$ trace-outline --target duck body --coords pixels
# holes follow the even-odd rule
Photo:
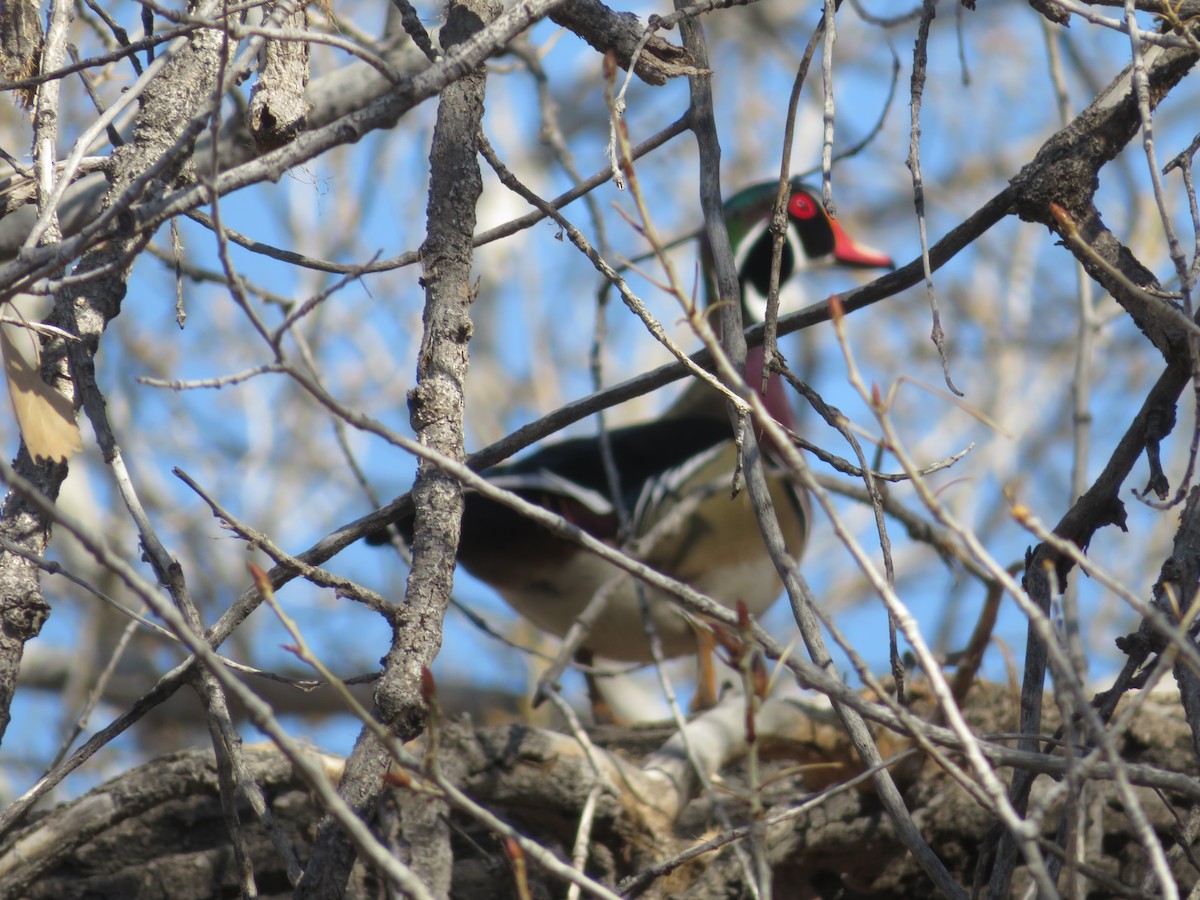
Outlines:
[[[598,437],[574,438],[549,445],[524,458],[483,472],[490,481],[558,514],[611,546],[627,545],[633,537],[643,562],[734,610],[740,600],[754,617],[763,614],[781,593],[781,582],[764,544],[748,494],[732,491],[738,456],[724,395],[697,379],[659,419],[608,431],[619,486],[617,496],[609,482]],[[665,593],[644,585],[570,540],[563,539],[503,505],[470,491],[466,492],[458,560],[465,570],[494,588],[509,605],[539,627],[561,638],[599,590],[620,578],[580,649],[615,660],[650,662],[639,594],[644,596],[666,657],[682,656],[697,650],[696,626]],[[889,257],[854,242],[828,214],[814,190],[793,179],[788,200],[788,228],[781,261],[781,280],[821,262],[850,267],[891,266]],[[767,226],[779,182],[769,182],[744,189],[726,203],[725,216],[738,267],[745,321],[763,319],[774,240]],[[805,542],[809,518],[807,494],[768,460],[768,485],[790,557],[798,561]],[[768,412],[787,428],[797,427],[779,376],[772,374],[762,398]],[[760,347],[747,353],[746,383],[756,389],[761,383],[763,355]],[[412,518],[394,524],[411,545]],[[368,536],[368,543],[387,543],[387,531]],[[621,534],[619,509],[625,510],[629,534]],[[702,243],[702,258],[707,273],[710,254]]]
[[[763,613],[780,594],[779,578],[769,560],[763,566],[763,544],[747,494],[733,491],[736,452],[728,421],[703,417],[658,420],[612,430],[609,436],[632,534],[654,537],[641,556],[648,565],[733,608],[741,599],[753,616]],[[514,511],[478,494],[466,495],[458,561],[470,574],[492,586],[511,607],[548,633],[563,636],[598,591],[620,578],[581,647],[597,655],[621,661],[650,662],[652,657],[642,620],[639,592],[643,592],[666,657],[682,656],[695,650],[694,627],[667,594],[645,585],[573,542],[557,536]],[[599,442],[589,437],[556,443],[516,463],[485,472],[492,482],[553,511],[614,547],[621,543],[618,511],[605,475]],[[772,469],[768,482],[789,552],[798,559],[806,536],[807,500],[780,471]],[[671,516],[686,503],[684,514]]]

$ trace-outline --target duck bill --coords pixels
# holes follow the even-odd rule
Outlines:
[[[831,219],[830,223],[835,239],[833,254],[834,259],[841,265],[853,267],[872,268],[895,268],[894,261],[887,255],[855,241],[843,230],[836,220]]]

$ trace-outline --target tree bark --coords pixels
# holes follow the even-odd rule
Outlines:
[[[133,200],[125,194],[157,166],[160,170],[134,193],[146,199],[163,195],[185,163],[196,131],[194,119],[211,106],[218,73],[221,33],[208,28],[192,32],[161,73],[146,86],[132,141],[114,151],[104,207]],[[73,273],[78,279],[93,273],[94,277],[58,292],[49,322],[81,338],[75,343],[53,338],[43,349],[43,377],[77,405],[98,404],[102,413],[103,401],[95,388],[94,358],[107,323],[119,313],[133,259],[150,235],[136,233],[121,236],[84,255]],[[36,635],[51,610],[41,595],[39,573],[33,562],[5,550],[0,553],[0,739],[8,723],[11,703],[25,643]],[[0,537],[32,553],[42,554],[49,540],[49,525],[17,492],[10,492],[0,512]],[[16,472],[33,482],[44,496],[55,499],[68,470],[66,463],[35,463],[23,449],[16,459]]]
[[[161,757],[49,813],[0,846],[0,898],[163,898],[227,896],[238,884],[221,810],[216,768],[211,751],[189,751]],[[765,830],[779,897],[928,898],[934,887],[906,850],[874,793],[862,787],[821,795],[819,790],[846,777],[853,753],[837,725],[816,713],[785,728],[771,727],[760,735],[772,761],[764,799],[768,817],[789,809],[794,813]],[[671,812],[668,791],[648,780],[663,759],[662,733],[640,728],[596,733],[613,787],[601,797],[591,835],[588,874],[611,887],[631,888],[631,896],[709,898],[746,895],[742,871],[727,844],[674,864],[662,865],[712,835],[712,807],[700,797]],[[476,728],[461,722],[440,725],[437,758],[454,784],[514,827],[566,857],[595,774],[572,737],[517,725]],[[968,886],[994,819],[945,773],[930,764],[904,784],[905,797],[924,836],[959,883]],[[1138,886],[1146,870],[1144,855],[1111,781],[1088,781],[1088,827],[1080,862],[1065,869],[1059,887],[1074,879],[1080,896],[1114,895]],[[440,845],[452,852],[449,889],[456,898],[492,898],[512,892],[512,865],[494,834],[457,809],[444,819],[451,836],[430,832],[425,848]],[[1120,743],[1125,760],[1154,772],[1196,774],[1197,766],[1177,695],[1166,691],[1152,695]],[[305,859],[311,851],[312,824],[321,813],[278,752],[261,748],[246,752],[248,762],[268,798],[275,819]],[[969,696],[965,713],[980,734],[1008,732],[1017,720],[1014,698],[1003,685],[981,685]],[[283,864],[260,824],[245,828],[261,897],[290,897]],[[1145,785],[1135,788],[1159,835],[1168,843],[1181,837],[1175,823],[1193,802],[1173,791]],[[429,796],[403,788],[388,788],[373,823],[384,836],[396,833],[396,822],[428,813]],[[737,825],[746,822],[744,770],[737,764],[722,767],[722,800]],[[346,894],[363,898],[388,896],[380,875],[357,863],[349,877]],[[1200,876],[1190,858],[1193,846],[1176,842],[1172,871],[1185,893]],[[562,896],[565,885],[528,860],[528,886],[533,896]],[[1045,775],[1034,782],[1033,803],[1047,802],[1058,784]],[[1062,790],[1042,820],[1045,837],[1053,837]],[[1030,883],[1020,864],[1012,882],[1018,896]]]
[[[463,433],[464,387],[469,362],[468,345],[472,332],[470,306],[475,294],[471,282],[476,205],[482,190],[476,139],[483,117],[486,74],[482,65],[442,91],[432,147],[427,237],[421,249],[426,300],[417,385],[409,395],[411,422],[420,442],[460,462],[465,456]],[[397,612],[383,675],[376,693],[373,715],[402,740],[411,740],[423,730],[427,709],[422,682],[441,645],[443,619],[450,600],[462,512],[462,489],[457,479],[422,461],[414,484],[415,522],[413,563],[404,604]],[[298,896],[325,897],[340,895],[353,862],[353,848],[336,824],[328,818],[322,825],[312,863],[301,882]],[[354,810],[368,814],[379,798],[390,756],[372,732],[363,729],[350,758],[340,791]],[[465,0],[451,4],[441,40],[446,51],[468,40],[501,13],[495,0]]]

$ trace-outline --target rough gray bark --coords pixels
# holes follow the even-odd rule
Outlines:
[[[1175,405],[1192,372],[1192,353],[1186,329],[1176,320],[1173,304],[1148,304],[1131,286],[1158,291],[1158,281],[1104,225],[1094,201],[1099,172],[1133,138],[1141,124],[1131,80],[1133,67],[1128,67],[1072,123],[1044,144],[1037,155],[1011,182],[1018,214],[1024,219],[1041,222],[1060,234],[1092,277],[1109,291],[1166,359],[1167,367],[1098,479],[1054,527],[1055,535],[1086,549],[1096,532],[1109,525],[1123,526],[1125,514],[1119,491],[1144,451],[1151,468],[1151,487],[1162,496],[1167,492],[1165,477],[1157,464],[1159,444],[1175,426]],[[1028,631],[1022,687],[1022,734],[1041,734],[1040,713],[1048,660],[1046,643],[1032,623]],[[1057,587],[1051,584],[1051,571],[1062,585],[1075,563],[1049,543],[1041,543],[1026,558],[1025,586],[1031,597],[1046,613]],[[1147,59],[1148,94],[1153,109],[1190,70],[1199,58],[1195,50],[1153,48]],[[1001,837],[989,897],[1007,897],[1016,847],[1011,835]],[[1030,776],[1015,772],[1009,795],[1018,813],[1026,814]],[[1022,748],[1033,749],[1038,741],[1025,737]]]
[[[7,0],[0,8],[0,76],[8,80],[19,81],[28,78],[37,71],[43,41],[42,26],[38,0]],[[23,105],[31,105],[35,93],[31,88],[19,93]]]
[[[285,115],[304,115],[304,128],[319,128],[364,108],[397,87],[376,69],[364,62],[352,62],[343,69],[315,80],[298,100],[290,89]],[[577,0],[570,8],[553,12],[556,21],[602,52],[612,48],[621,65],[626,65],[643,26],[633,13],[617,13],[595,0]],[[104,192],[103,176],[92,175],[75,182],[64,199],[61,220],[63,234],[69,238],[97,217]],[[682,49],[657,36],[651,39],[641,54],[635,73],[649,84],[662,84],[666,79],[683,77],[691,71],[690,63]],[[0,261],[14,257],[35,218],[26,194],[19,192],[0,198]],[[245,163],[277,145],[257,144],[248,120],[232,117],[222,125],[218,151],[223,171]],[[428,60],[413,47],[407,44],[386,53],[382,59],[400,76],[407,79],[430,68]],[[33,7],[36,19],[36,2],[5,4],[4,9],[18,11],[23,7]],[[211,153],[206,134],[197,141],[197,153]],[[504,41],[497,41],[491,52],[498,52]],[[304,47],[308,45],[289,42],[287,48]],[[14,198],[25,198],[26,207],[22,208]],[[291,128],[287,134],[289,140],[298,130]],[[0,91],[12,85],[0,83]],[[290,49],[278,52],[290,54],[297,51]]]
[[[248,127],[259,150],[267,151],[290,141],[305,125],[309,105],[305,95],[309,76],[309,43],[302,41],[288,41],[267,39],[260,54],[257,80],[251,95],[248,114]],[[280,1],[265,8],[268,18],[273,22],[277,20],[282,28],[295,31],[305,31],[308,24],[307,6],[301,3]]]
[[[105,206],[113,204],[140,180],[139,194],[151,197],[164,194],[187,158],[189,125],[210,106],[218,69],[219,32],[204,29],[193,32],[184,47],[170,60],[164,73],[147,86],[132,141],[114,152]],[[88,413],[103,416],[103,402],[95,388],[94,358],[107,323],[119,313],[132,260],[148,235],[128,234],[84,255],[73,273],[81,277],[95,272],[95,278],[58,292],[49,322],[78,336],[81,341],[50,340],[43,349],[43,377],[78,406],[94,406]],[[50,609],[41,596],[38,569],[28,560],[6,551],[0,557],[0,737],[8,723],[9,710],[25,642],[36,636]],[[49,536],[49,523],[32,509],[18,493],[10,492],[0,512],[0,537],[36,554],[43,553]],[[16,460],[17,473],[31,480],[45,497],[55,498],[68,469],[65,464],[50,463],[34,464],[23,450]],[[155,178],[146,182],[146,176],[155,166],[160,167]]]
[[[225,896],[237,885],[218,797],[217,773],[210,752],[190,751],[167,756],[138,768],[39,819],[0,846],[0,897],[57,898],[164,898]],[[928,898],[933,885],[910,857],[871,790],[844,790],[769,828],[770,857],[780,897]],[[518,725],[475,729],[461,723],[441,729],[438,756],[457,784],[490,809],[560,853],[568,853],[579,814],[595,776],[570,739]],[[654,812],[656,797],[617,784],[617,794],[602,798],[592,836],[590,874],[613,887],[711,836],[712,811],[705,800],[694,800],[672,823]],[[906,798],[925,837],[960,883],[968,884],[993,819],[947,776],[928,763],[922,776],[906,784]],[[1084,896],[1111,896],[1137,887],[1146,865],[1110,781],[1090,782],[1092,820],[1081,863],[1069,872]],[[512,893],[512,867],[492,834],[456,812],[445,823],[451,829],[452,895],[461,898],[491,898]],[[1189,732],[1174,694],[1153,695],[1120,745],[1128,761],[1172,772],[1197,772]],[[727,844],[637,883],[631,896],[712,898],[746,895],[741,872]],[[260,748],[246,754],[277,819],[304,859],[310,851],[312,824],[321,813],[280,755]],[[810,763],[809,776],[821,780],[827,769],[810,766],[846,753],[845,738],[816,752],[795,738],[770,743],[773,772],[793,771],[770,784],[765,800],[769,813],[791,808],[814,796],[796,774],[795,763]],[[979,733],[1010,731],[1017,714],[1008,690],[992,685],[973,691],[966,712]],[[262,897],[290,896],[281,863],[261,827],[251,826],[246,832]],[[1177,795],[1143,786],[1137,790],[1163,840],[1170,842],[1186,806]],[[375,822],[381,833],[392,834],[396,820],[417,814],[427,798],[403,788],[389,788]],[[638,761],[662,739],[662,732],[608,729],[600,742]],[[346,894],[362,898],[388,896],[379,876],[359,863],[351,875]],[[725,803],[738,824],[744,821],[741,768],[724,769]],[[533,896],[562,896],[566,886],[530,862],[529,886]],[[1187,855],[1196,848],[1178,844],[1173,873],[1186,892],[1200,877]],[[1042,776],[1033,787],[1036,802],[1046,799],[1057,782]],[[1052,801],[1042,834],[1051,838],[1060,801]],[[1018,896],[1029,883],[1020,866],[1013,882]]]
[[[427,237],[422,247],[423,281],[427,293],[417,385],[409,395],[411,422],[420,442],[456,460],[465,458],[463,432],[464,386],[469,360],[467,347],[472,331],[470,307],[474,297],[471,275],[476,204],[482,191],[476,138],[482,121],[486,74],[482,66],[446,88],[441,97],[430,157],[431,171]],[[458,481],[438,468],[422,462],[413,490],[416,518],[413,560],[405,601],[396,614],[390,648],[375,698],[374,716],[404,741],[415,737],[423,729],[427,707],[422,692],[423,678],[441,646],[442,624],[450,598],[462,511],[462,489]],[[374,807],[382,788],[382,777],[391,757],[370,730],[362,730],[351,758],[340,791],[354,809],[363,815]],[[354,857],[348,840],[330,819],[323,823],[313,861],[300,885],[300,896],[337,896],[344,884]],[[451,3],[440,40],[447,51],[471,38],[499,14],[501,6],[490,0]]]
[[[692,74],[696,71],[696,65],[687,51],[656,35],[650,37],[641,50],[634,63],[634,53],[642,39],[645,27],[635,14],[628,12],[617,13],[598,0],[570,0],[551,13],[550,17],[555,23],[573,31],[602,53],[611,51],[622,68],[628,69],[631,63],[635,64],[635,73],[649,84],[661,85],[671,78]]]

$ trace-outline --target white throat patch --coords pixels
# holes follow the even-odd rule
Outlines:
[[[801,284],[803,280],[795,277],[797,273],[810,267],[812,262],[806,255],[795,231],[790,224],[784,236],[786,243],[791,252],[793,263],[792,275],[780,284],[780,313],[801,308],[807,299]],[[750,279],[742,279],[742,299],[744,311],[749,318],[745,325],[766,321],[767,296],[758,291]],[[770,240],[770,218],[754,223],[740,243],[735,259],[737,270],[741,272],[751,251],[760,240]]]

